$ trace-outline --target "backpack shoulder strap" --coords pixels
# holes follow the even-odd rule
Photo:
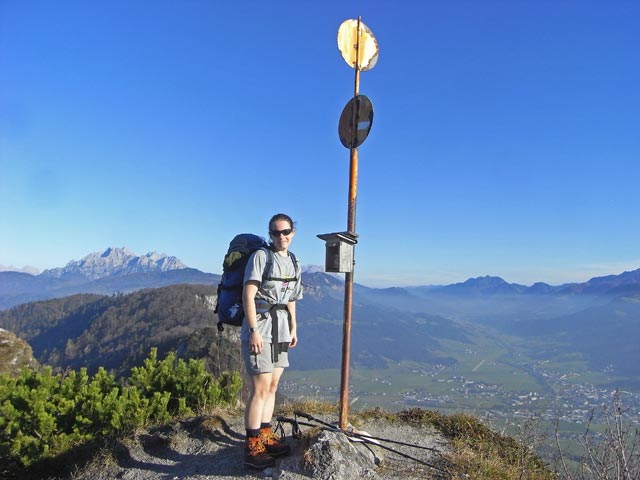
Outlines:
[[[294,267],[295,274],[294,274],[296,281],[299,281],[301,276],[301,271],[300,266],[296,257],[291,251],[287,251],[293,263]]]
[[[273,277],[273,271],[274,259],[273,257],[274,253],[270,247],[262,247],[258,249],[265,251],[266,255],[266,261],[265,266],[262,273],[262,283],[269,279]]]

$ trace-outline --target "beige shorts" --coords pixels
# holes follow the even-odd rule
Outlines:
[[[289,366],[288,357],[288,351],[280,351],[275,362],[273,358],[272,344],[264,341],[262,352],[258,354],[251,351],[249,342],[242,342],[242,355],[247,372],[251,375],[273,372],[274,368],[285,368]]]

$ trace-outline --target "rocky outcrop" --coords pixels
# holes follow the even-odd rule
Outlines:
[[[382,463],[384,456],[369,445],[351,442],[345,434],[331,431],[322,431],[313,441],[306,455],[306,470],[314,479],[377,479],[381,478],[376,471],[376,467]]]
[[[37,361],[34,359],[31,346],[11,332],[0,328],[0,374],[8,374],[11,376],[18,374],[24,366],[32,367],[37,365]]]

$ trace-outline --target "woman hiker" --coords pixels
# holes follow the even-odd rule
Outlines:
[[[294,221],[287,215],[281,213],[273,216],[269,222],[270,252],[260,249],[253,253],[248,261],[244,276],[243,301],[245,316],[241,332],[243,358],[247,371],[251,377],[250,391],[245,413],[246,440],[244,451],[244,464],[260,469],[275,465],[274,458],[288,454],[290,449],[272,430],[271,424],[278,384],[285,367],[289,367],[288,348],[297,345],[296,300],[302,299],[302,287],[297,260],[288,250],[295,234]],[[263,272],[268,267],[270,272]]]

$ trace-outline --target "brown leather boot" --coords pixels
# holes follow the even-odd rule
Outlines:
[[[269,455],[265,446],[260,437],[247,437],[246,440],[244,450],[244,464],[257,469],[262,469],[273,466],[275,462],[274,458]]]
[[[260,429],[260,435],[259,437],[264,445],[268,454],[273,457],[279,457],[290,453],[290,449],[289,445],[282,443],[280,439],[272,430],[270,426],[268,427],[264,427]]]

